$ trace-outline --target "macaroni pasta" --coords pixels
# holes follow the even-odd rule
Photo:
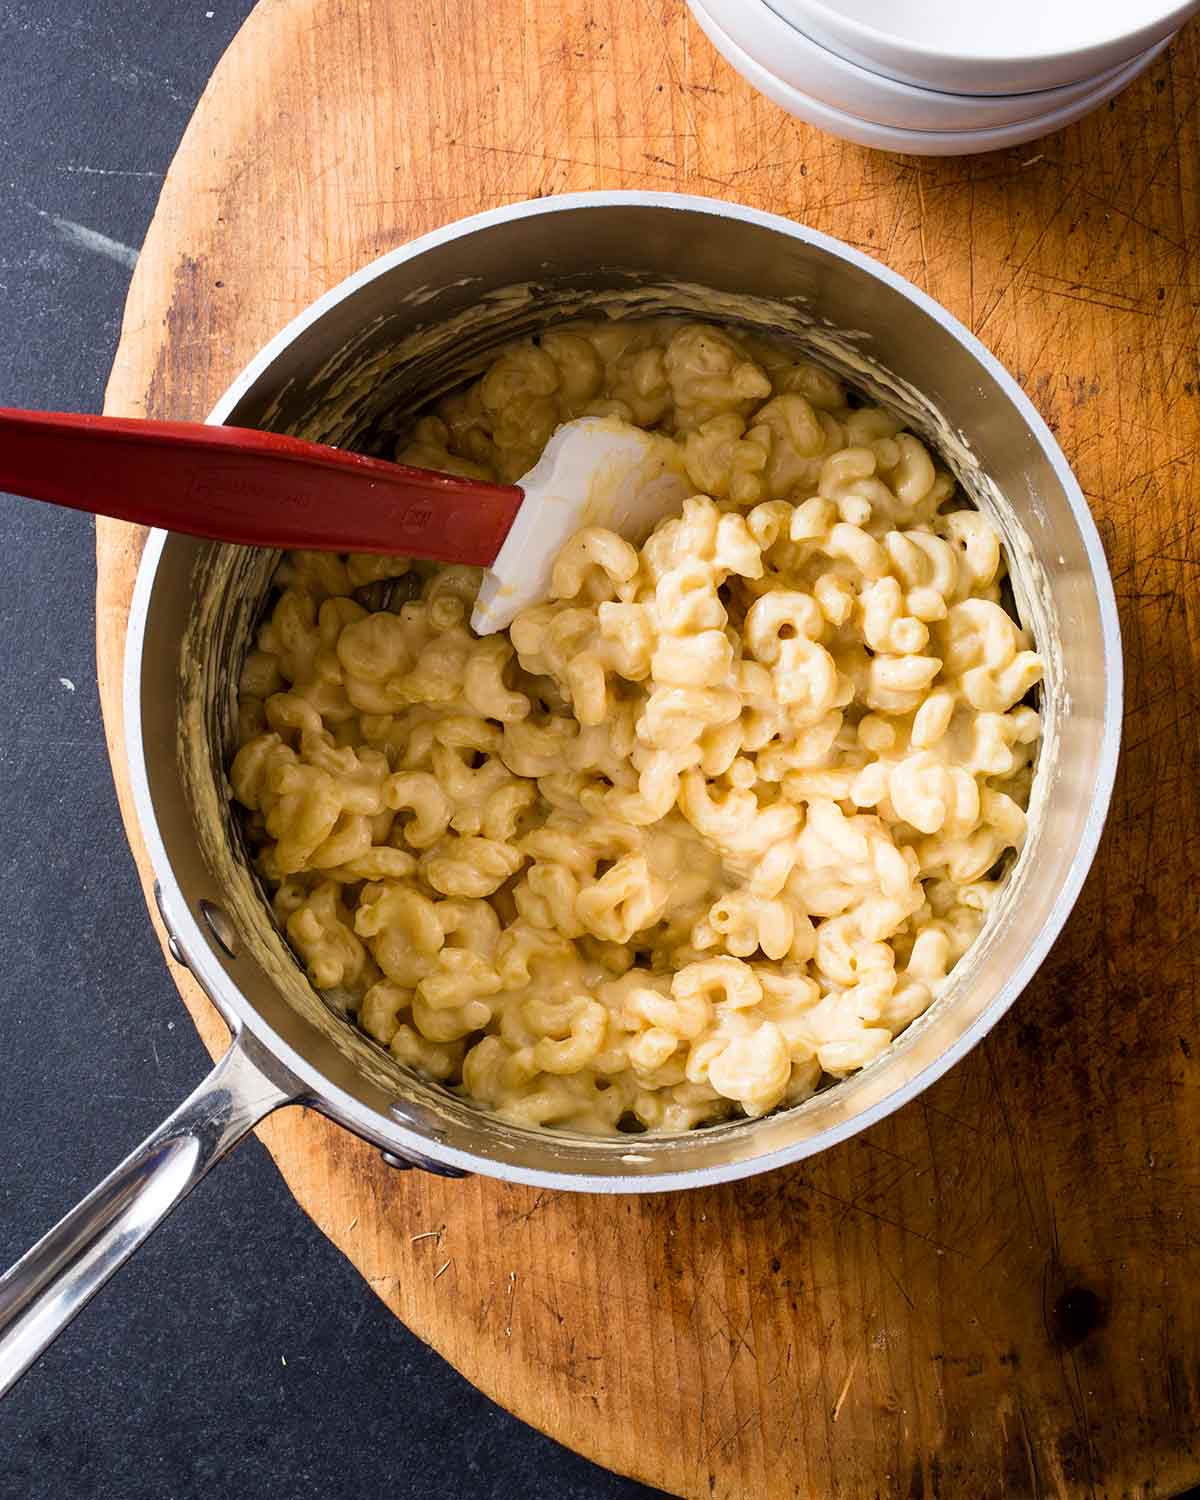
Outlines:
[[[983,925],[1008,853],[1021,847],[1040,718],[1024,701],[1043,667],[999,593],[1005,565],[996,531],[962,500],[922,443],[880,408],[857,406],[829,373],[763,341],[698,323],[660,320],[572,325],[507,348],[479,381],[418,420],[397,455],[407,463],[510,482],[530,468],[558,423],[586,414],[612,415],[665,432],[680,445],[696,494],[639,547],[601,528],[581,530],[558,556],[549,600],[520,614],[506,634],[477,639],[467,623],[480,572],[379,557],[289,553],[277,573],[279,593],[240,679],[240,744],[229,778],[276,912],[313,985],[348,999],[364,1029],[403,1062],[519,1124],[671,1131],[796,1103],[876,1058],[931,1002]]]

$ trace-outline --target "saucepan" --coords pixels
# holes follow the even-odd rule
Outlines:
[[[1114,593],[1095,525],[1060,449],[1021,389],[979,342],[932,300],[875,261],[805,226],[727,203],[668,194],[594,193],[517,204],[456,223],[383,256],[312,305],[259,354],[220,400],[209,419],[389,454],[406,412],[478,372],[498,343],[573,316],[695,315],[784,337],[899,412],[936,445],[967,491],[1003,531],[1018,607],[1046,662],[1043,742],[1032,794],[1029,839],[985,928],[938,1001],[871,1066],[787,1111],[681,1134],[597,1138],[506,1123],[402,1067],[311,985],[285,943],[249,864],[226,796],[239,664],[269,595],[275,555],[158,532],[149,536],[134,593],[125,664],[125,724],[134,798],[171,944],[230,1025],[233,1045],[193,1096],[0,1281],[0,1391],[8,1387],[156,1225],[227,1150],[275,1108],[296,1102],[320,1111],[382,1150],[386,1163],[454,1176],[476,1172],[538,1187],[604,1193],[676,1190],[720,1183],[785,1166],[868,1127],[939,1078],[998,1021],[1036,970],[1069,915],[1096,851],[1116,767],[1123,677]]]

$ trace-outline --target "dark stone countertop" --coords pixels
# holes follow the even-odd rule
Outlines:
[[[392,1317],[295,1204],[264,1150],[249,1141],[205,1181],[0,1405],[0,1500],[232,1500],[269,1495],[288,1500],[511,1500],[632,1500],[655,1492],[605,1473],[501,1412]],[[94,530],[88,518],[0,496],[0,545],[9,560],[0,593],[0,1029],[0,1269],[10,1264],[187,1095],[210,1065],[165,968],[150,928],[115,803],[97,700],[94,657]],[[246,0],[7,0],[0,7],[0,405],[98,411],[119,330],[128,278],[170,159],[208,75],[252,5]]]
[[[251,1141],[207,1179],[0,1405],[0,1496],[5,1500],[174,1500],[273,1496],[559,1500],[650,1495],[643,1487],[608,1475],[517,1422],[484,1398],[391,1316],[294,1203],[265,1152]],[[197,1084],[209,1063],[157,951],[123,835],[107,762],[94,678],[94,532],[88,518],[0,496],[0,539],[8,561],[0,591],[0,674],[5,715],[0,750],[0,1268],[15,1259]],[[0,405],[97,410],[115,347],[128,278],[170,159],[205,80],[251,5],[242,0],[4,0],[0,27]],[[106,237],[85,249],[75,225]]]

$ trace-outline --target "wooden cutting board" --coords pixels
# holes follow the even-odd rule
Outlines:
[[[1200,117],[1196,26],[1125,95],[1080,126],[1025,148],[971,160],[921,160],[871,153],[812,131],[753,94],[720,60],[675,0],[263,0],[214,74],[172,167],[133,282],[106,408],[116,414],[201,418],[240,366],[298,309],[370,258],[432,227],[482,208],[566,190],[629,187],[721,195],[802,220],[874,254],[943,301],[1013,369],[1058,434],[1096,513],[1116,578],[1129,671],[1124,758],[1106,838],[1080,906],[1041,974],[989,1039],[937,1086],[877,1128],[801,1166],[723,1190],[618,1201],[389,1172],[376,1152],[312,1114],[288,1109],[260,1132],[299,1201],[397,1315],[498,1402],[600,1463],[690,1497],[1160,1497],[1200,1481],[1200,1081],[1197,671],[1200,666]],[[98,528],[98,659],[113,765],[133,847],[149,890],[150,870],[130,810],[118,693],[125,618],[141,537],[129,527]],[[210,1050],[224,1045],[223,1027],[183,971],[172,972]]]

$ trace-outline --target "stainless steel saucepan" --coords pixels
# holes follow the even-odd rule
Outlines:
[[[736,1179],[792,1163],[867,1127],[935,1081],[996,1023],[1034,973],[1071,911],[1096,849],[1117,763],[1122,676],[1117,610],[1100,542],[1081,492],[1051,434],[1013,380],[971,335],[928,297],[872,260],[801,225],[725,203],[679,195],[583,194],[511,206],[446,227],[375,261],[305,311],[254,360],[219,402],[209,421],[276,430],[386,454],[397,414],[479,371],[498,342],[572,316],[687,313],[784,336],[897,408],[936,442],[972,497],[1002,526],[1014,571],[1018,604],[1046,659],[1045,734],[1031,805],[1030,837],[995,912],[943,995],[875,1064],[793,1109],[671,1137],[587,1138],[505,1124],[405,1070],[310,985],[284,942],[246,859],[225,795],[239,663],[268,595],[275,556],[156,532],[148,540],[133,599],[125,669],[125,723],[134,794],[172,944],[233,1029],[234,1044],[193,1096],[0,1280],[0,1392],[8,1388],[143,1239],[231,1146],[278,1106],[303,1102],[380,1147],[388,1164],[454,1175],[476,1172],[543,1187],[595,1192],[669,1191]]]

